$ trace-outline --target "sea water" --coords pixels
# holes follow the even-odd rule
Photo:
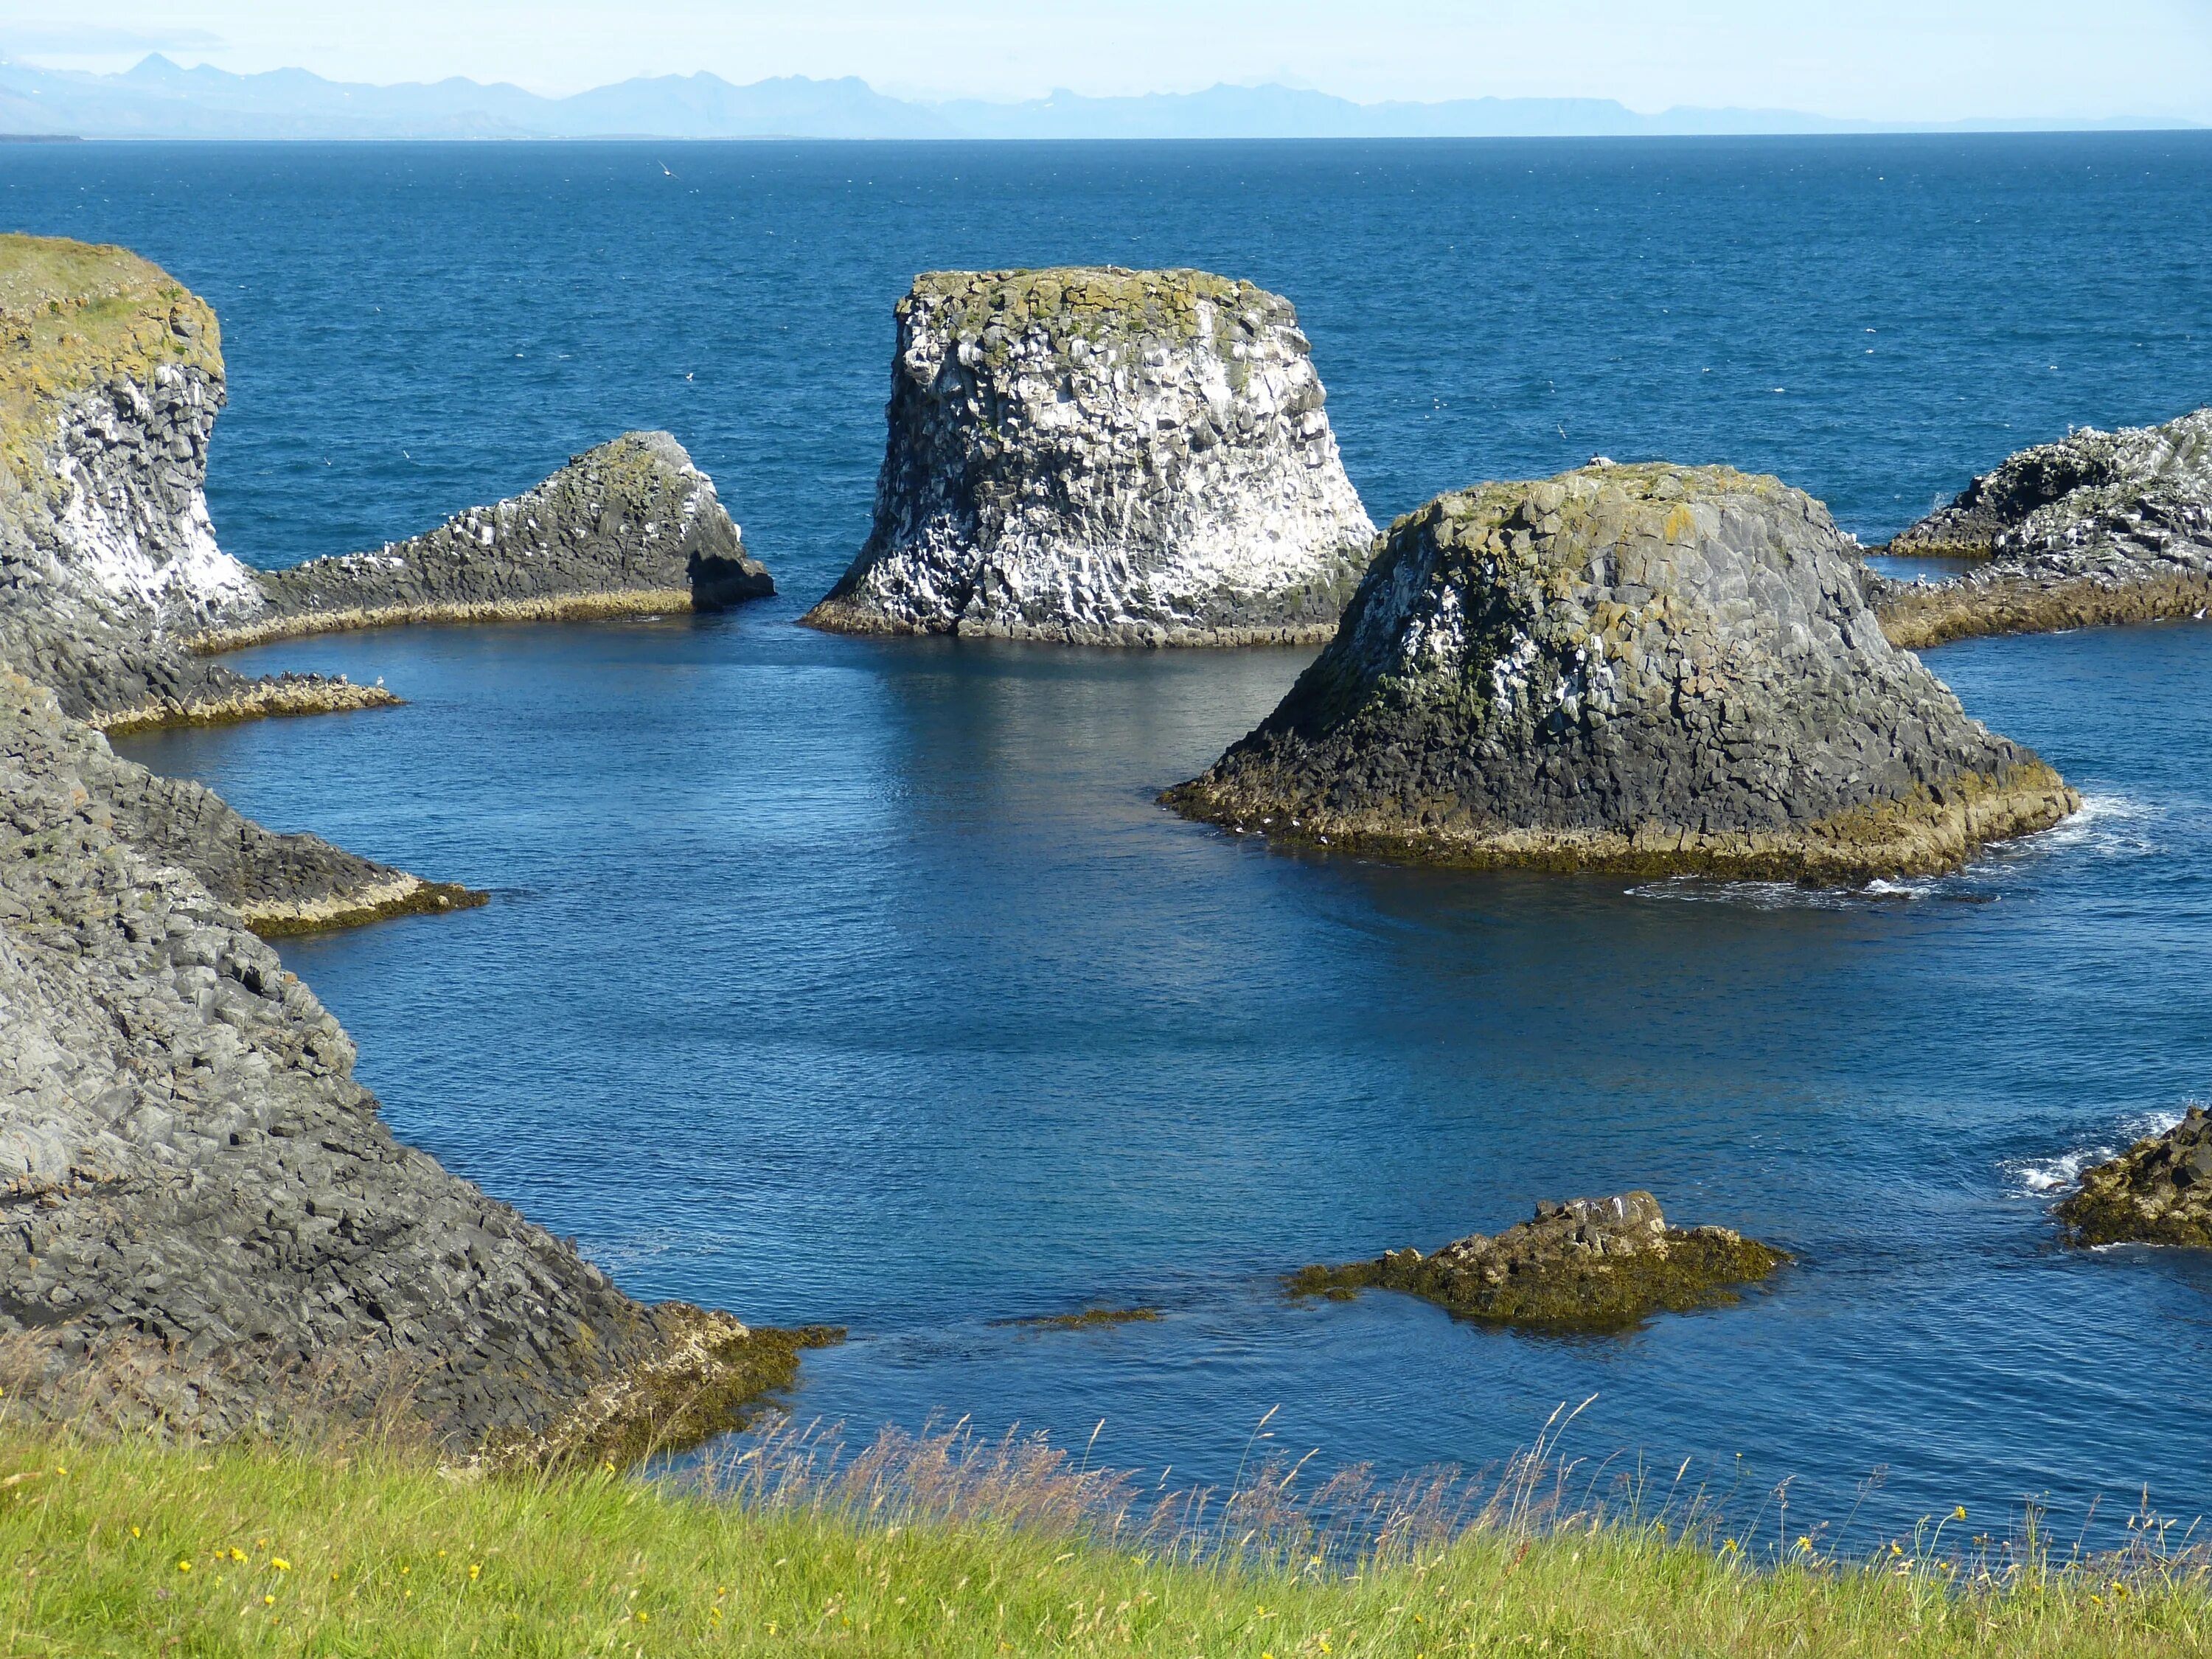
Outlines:
[[[2016,447],[2080,423],[2160,419],[2212,398],[2212,137],[2105,137],[1150,145],[82,145],[0,155],[0,214],[11,227],[126,243],[160,260],[219,308],[232,380],[208,490],[224,544],[264,565],[375,544],[533,482],[570,453],[630,425],[668,427],[709,471],[783,592],[731,615],[539,628],[421,629],[276,645],[237,663],[385,677],[404,708],[137,739],[130,753],[210,781],[252,816],[495,895],[488,908],[286,943],[283,954],[346,1024],[396,1131],[580,1245],[629,1291],[850,1328],[846,1346],[810,1355],[791,1409],[869,1431],[939,1414],[1093,1443],[1092,1462],[1224,1481],[1270,1408],[1266,1449],[1398,1470],[1492,1464],[1591,1395],[1565,1448],[1589,1470],[1680,1466],[1747,1518],[1786,1480],[1790,1529],[1860,1511],[1863,1530],[1966,1504],[1980,1525],[2037,1499],[2069,1518],[2136,1501],[2189,1516],[2212,1505],[2212,1261],[2187,1253],[2065,1249],[2049,1210],[2069,1173],[2212,1091],[2212,629],[2191,623],[1957,644],[1927,655],[1974,714],[2051,759],[2087,797],[2081,817],[1946,877],[1846,894],[1773,886],[1440,872],[1280,850],[1176,820],[1153,804],[1272,707],[1305,653],[1107,653],[820,635],[793,626],[866,535],[896,298],[918,269],[1074,261],[1200,265],[1253,278],[1297,302],[1351,474],[1378,521],[1472,480],[1652,455],[1777,471],[1875,542]],[[1536,1199],[1650,1186],[1680,1223],[1720,1222],[1788,1247],[1799,1261],[1737,1304],[1577,1339],[1480,1328],[1393,1295],[1297,1304],[1279,1273],[1520,1220]],[[1066,1333],[1000,1322],[1096,1305],[1158,1307],[1157,1321]]]

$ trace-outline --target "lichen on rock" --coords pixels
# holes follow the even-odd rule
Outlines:
[[[1952,868],[1982,842],[2048,827],[2079,806],[2078,799],[2032,752],[1989,732],[1913,655],[1893,649],[1863,600],[1854,550],[1818,501],[1774,480],[1717,467],[1601,464],[1538,483],[1491,483],[1440,497],[1392,525],[1336,635],[1265,722],[1204,774],[1163,798],[1188,817],[1313,844],[1423,861],[1845,881]]]
[[[1285,1281],[1293,1294],[1343,1296],[1372,1286],[1420,1296],[1469,1319],[1542,1328],[1602,1329],[1632,1325],[1655,1310],[1686,1310],[1734,1299],[1738,1286],[1762,1279],[1790,1257],[1788,1253],[1720,1227],[1671,1228],[1653,1194],[1638,1190],[1610,1197],[1538,1203],[1534,1218],[1493,1236],[1474,1233],[1427,1255],[1414,1249],[1392,1251],[1372,1261],[1305,1268]]]
[[[2164,1133],[2141,1139],[2121,1156],[2083,1171],[2077,1190],[2061,1202],[2057,1212],[2080,1243],[2095,1245],[2129,1242],[2212,1249],[2212,1116],[2201,1106],[2191,1106],[2179,1123]]]
[[[857,633],[944,633],[1103,645],[1227,645],[1327,639],[1369,553],[1373,528],[1345,474],[1324,410],[1325,396],[1291,303],[1255,286],[1199,271],[1066,269],[924,274],[899,303],[888,440],[870,538],[851,568],[804,620],[824,629]]]
[[[1936,583],[1875,577],[1870,584],[1876,609],[1893,642],[1915,649],[1980,635],[2051,631],[2101,623],[2136,622],[2193,614],[2212,604],[2212,407],[2160,425],[2107,432],[2089,428],[2021,451],[1972,483],[1952,502],[1899,534],[1887,550],[1895,556],[1985,558],[1984,567]]]

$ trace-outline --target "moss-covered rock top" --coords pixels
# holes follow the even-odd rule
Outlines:
[[[196,368],[214,378],[222,374],[220,331],[212,308],[157,266],[121,247],[16,234],[0,234],[0,450],[19,481],[30,485],[45,469],[38,456],[62,403],[75,395],[121,379],[145,385],[165,365]]]
[[[976,343],[988,348],[1002,339],[1040,330],[1060,344],[1082,338],[1095,348],[1116,339],[1137,337],[1188,343],[1234,330],[1245,313],[1255,313],[1253,328],[1294,325],[1295,313],[1288,301],[1250,283],[1193,269],[1136,270],[1108,265],[979,271],[940,271],[921,274],[897,309],[901,322],[912,325],[918,308],[950,343]]]

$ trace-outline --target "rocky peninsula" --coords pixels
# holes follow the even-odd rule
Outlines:
[[[1912,649],[1980,635],[2052,631],[2094,623],[2136,622],[2196,614],[2212,604],[2212,409],[2202,409],[2161,425],[2106,432],[2088,428],[2021,452],[1971,484],[1952,502],[1899,534],[1887,550],[1894,555],[1984,559],[1984,567],[1938,583],[1875,578],[1872,597],[1893,642]]]
[[[194,782],[162,778],[113,754],[100,729],[374,705],[391,693],[307,676],[249,681],[186,648],[244,637],[444,615],[574,615],[594,585],[624,595],[602,610],[721,603],[766,587],[706,480],[666,434],[635,434],[586,455],[537,491],[386,553],[264,577],[216,547],[202,495],[208,433],[224,392],[214,315],[160,270],[118,248],[0,237],[0,1379],[12,1404],[89,1425],[208,1435],[398,1412],[447,1446],[507,1462],[620,1458],[726,1427],[743,1401],[792,1377],[799,1349],[831,1334],[753,1330],[726,1313],[633,1302],[565,1243],[389,1135],[339,1026],[258,937],[482,902],[483,895],[361,859],[313,836],[270,833]]]
[[[851,568],[804,620],[820,628],[854,633],[941,633],[1109,646],[1221,646],[1327,640],[1368,558],[1374,529],[1345,474],[1324,410],[1325,395],[1290,301],[1251,285],[1199,271],[1068,269],[924,274],[899,303],[888,437],[870,537]]]
[[[2122,1156],[2084,1171],[2078,1189],[2058,1206],[2057,1214],[2082,1244],[2095,1245],[2129,1242],[2212,1249],[2212,1118],[2203,1107],[2191,1106],[2180,1123],[2163,1133],[2141,1139]]]
[[[1205,774],[1163,798],[1188,817],[1311,844],[1423,861],[1850,882],[1955,867],[1981,842],[2050,827],[2079,806],[2078,798],[2033,753],[1987,731],[1912,654],[1893,648],[1863,599],[1856,552],[1819,502],[1777,480],[1724,468],[1600,464],[1537,483],[1490,483],[1438,498],[1391,526],[1335,636],[1266,721]]]
[[[188,640],[195,652],[221,652],[293,636],[408,623],[533,621],[719,609],[775,592],[769,573],[747,552],[710,479],[670,434],[631,432],[579,456],[526,494],[463,513],[421,536],[370,552],[314,559],[283,570],[254,573],[254,592]]]
[[[1416,1249],[1391,1251],[1373,1261],[1305,1268],[1285,1282],[1295,1295],[1348,1295],[1369,1286],[1425,1297],[1465,1317],[1500,1323],[1564,1328],[1613,1328],[1633,1324],[1655,1310],[1681,1310],[1734,1299],[1735,1287],[1762,1279],[1790,1258],[1788,1253],[1720,1227],[1671,1228],[1653,1194],[1638,1190],[1611,1197],[1538,1203],[1534,1218],[1493,1236],[1473,1234],[1425,1256]]]

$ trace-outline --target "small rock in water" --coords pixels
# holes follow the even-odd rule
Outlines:
[[[2081,1243],[2092,1245],[2128,1242],[2212,1248],[2212,1119],[2203,1107],[2191,1106],[2181,1122],[2162,1134],[2143,1139],[2121,1156],[2084,1171],[2078,1190],[2058,1206],[2057,1214]]]
[[[1285,1281],[1294,1294],[1346,1297],[1364,1287],[1388,1288],[1425,1297],[1468,1318],[1537,1327],[1602,1328],[1629,1326],[1656,1310],[1681,1310],[1735,1299],[1735,1286],[1764,1279],[1790,1255],[1723,1227],[1670,1228],[1654,1194],[1641,1189],[1610,1197],[1539,1202],[1534,1218],[1494,1236],[1472,1234],[1425,1257],[1417,1249],[1394,1250],[1372,1261],[1305,1268]]]

